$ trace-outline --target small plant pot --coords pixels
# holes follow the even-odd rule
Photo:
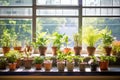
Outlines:
[[[86,64],[88,63],[82,62],[84,63],[79,63],[79,70],[84,72],[86,67]]]
[[[63,52],[66,54],[71,51],[71,48],[64,48]]]
[[[80,53],[82,49],[82,47],[81,46],[78,46],[74,47],[75,56],[76,55],[80,55]]]
[[[89,56],[93,56],[95,52],[96,48],[94,47],[87,47],[88,54]]]
[[[33,60],[31,59],[24,59],[24,65],[25,69],[31,69]]]
[[[41,70],[42,68],[42,64],[35,64],[36,70]]]
[[[106,46],[105,48],[104,46],[105,53],[106,51],[106,56],[110,56],[111,55],[112,47],[110,46]]]
[[[22,47],[20,46],[16,47],[14,47],[14,50],[16,50],[20,52],[21,52]]]
[[[16,63],[9,63],[9,69],[10,71],[14,71],[16,68]]]
[[[40,45],[39,50],[41,56],[45,56],[45,55],[47,48],[48,47],[41,46]]]
[[[100,70],[108,70],[109,62],[110,61],[101,61],[99,62]]]
[[[74,68],[74,62],[69,62],[67,61],[66,65],[68,72],[72,72]]]
[[[90,65],[91,71],[97,71],[98,64],[94,63],[91,63]]]
[[[54,57],[55,55],[56,57],[57,53],[58,47],[53,46],[52,49]]]
[[[52,61],[47,61],[49,60],[45,61],[44,60],[44,65],[45,71],[50,71],[52,67]]]
[[[65,61],[58,61],[57,63],[57,67],[59,72],[64,72],[65,66]]]
[[[20,59],[19,58],[16,62],[16,68],[19,68],[20,67],[22,63]]]
[[[2,47],[4,55],[10,51],[10,47]]]

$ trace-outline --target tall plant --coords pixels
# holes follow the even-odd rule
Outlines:
[[[98,40],[100,40],[102,37],[101,30],[100,32],[97,28],[90,26],[88,27],[83,28],[83,39],[84,43],[88,45],[90,47],[94,47]]]

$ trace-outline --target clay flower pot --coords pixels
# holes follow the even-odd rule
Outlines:
[[[24,65],[25,69],[30,69],[32,66],[32,61],[34,60],[30,59],[24,59]]]
[[[14,50],[16,50],[20,52],[21,52],[22,47],[20,46],[16,46],[18,47],[14,47]]]
[[[58,47],[53,46],[52,49],[54,57],[55,55],[56,57],[57,53]]]
[[[44,61],[44,67],[46,71],[50,71],[52,67],[52,61],[51,60],[48,60]]]
[[[57,65],[58,71],[63,72],[64,72],[65,66],[65,61],[57,61]]]
[[[40,45],[39,50],[41,56],[45,56],[45,55],[47,48],[48,47],[41,46]]]
[[[93,56],[95,52],[96,48],[94,47],[87,47],[88,54],[89,56]]]
[[[16,68],[19,68],[20,67],[22,62],[21,61],[19,58],[16,62]]]
[[[4,54],[8,53],[10,51],[10,47],[2,47],[3,51]]]
[[[64,48],[63,52],[66,54],[71,51],[71,48]]]
[[[9,63],[9,67],[10,71],[14,71],[16,68],[16,63]]]
[[[35,64],[36,70],[41,70],[42,66],[42,64]]]
[[[67,60],[66,64],[67,70],[70,72],[72,72],[74,68],[74,62],[68,62]]]
[[[80,53],[82,49],[82,47],[81,46],[78,46],[74,47],[75,56],[76,55],[80,55]]]
[[[108,70],[109,62],[110,61],[101,61],[99,62],[100,70]]]
[[[85,71],[86,65],[88,63],[85,62],[81,62],[83,63],[79,63],[79,70],[81,71]]]
[[[110,56],[111,55],[112,47],[111,46],[108,46],[104,47],[106,54],[106,56]]]

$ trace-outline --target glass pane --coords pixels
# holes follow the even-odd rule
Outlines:
[[[100,6],[100,0],[83,0],[83,6]]]
[[[107,15],[107,8],[101,8],[101,15]]]
[[[1,8],[0,11],[0,16],[4,15],[5,16],[31,16],[32,14],[32,9],[30,8]]]
[[[120,6],[120,0],[113,0],[113,6]]]
[[[106,26],[110,29],[112,30],[113,37],[114,36],[118,39],[116,40],[120,40],[120,18],[109,18],[105,17],[107,18],[83,18],[83,26],[91,26],[89,25],[93,26],[98,27],[96,28],[102,29],[106,27]]]
[[[78,0],[37,0],[37,5],[78,5]]]
[[[101,6],[112,6],[112,0],[101,0]]]
[[[37,32],[41,32],[39,31],[44,32],[45,32],[45,31],[51,34],[52,33],[56,31],[62,34],[64,34],[64,33],[70,37],[71,39],[72,40],[74,39],[72,38],[73,34],[74,33],[78,31],[78,18],[59,18],[55,17],[57,18],[37,18],[37,30],[36,28]],[[73,45],[73,40],[71,43],[69,46],[73,46],[74,44]]]
[[[72,9],[39,9],[41,10],[37,10],[37,15],[54,15],[59,16],[57,15],[66,16],[78,16],[78,10]]]
[[[120,17],[120,9],[113,9],[113,15],[119,15]]]
[[[32,6],[32,0],[0,0],[0,6]]]
[[[32,26],[32,20],[30,19],[8,19],[0,18],[0,39],[2,35],[4,30],[6,29],[10,30],[10,33],[13,34],[14,34],[14,32],[17,34],[18,38],[19,41],[24,42],[24,40],[31,40]],[[13,36],[12,34],[11,36]]]

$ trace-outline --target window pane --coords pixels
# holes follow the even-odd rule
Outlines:
[[[89,25],[93,26],[98,27],[96,28],[102,29],[106,27],[106,26],[110,29],[112,30],[113,37],[114,36],[118,39],[116,40],[120,40],[120,18],[109,18],[105,17],[107,18],[83,18],[83,26],[91,26]]]
[[[112,6],[112,0],[101,0],[101,6]]]
[[[5,16],[31,16],[32,14],[32,9],[30,8],[1,8],[0,11],[0,16],[4,15]]]
[[[0,6],[32,6],[32,0],[0,0]]]
[[[83,6],[100,6],[100,0],[83,0]]]
[[[57,15],[64,16],[78,16],[78,10],[72,9],[39,9],[41,10],[37,10],[37,15],[54,15],[59,16]]]
[[[37,5],[46,5],[44,6],[49,5],[78,5],[78,0],[37,0]]]
[[[50,34],[56,31],[62,34],[64,34],[64,33],[70,37],[72,41],[73,39],[72,37],[74,35],[72,34],[78,31],[78,18],[59,18],[59,20],[56,16],[56,18],[37,18],[37,30],[36,28],[37,32],[41,32],[39,31],[44,32],[45,32],[45,31],[50,33]],[[69,46],[73,46],[73,40],[71,43]]]
[[[23,41],[27,39],[27,40],[31,40],[31,36],[32,28],[31,30],[32,24],[32,20],[30,19],[6,19],[0,18],[0,37],[1,39],[1,34],[2,36],[4,30],[7,29],[9,29],[11,34],[13,34],[15,31],[17,35],[18,33],[18,40],[23,42]]]
[[[120,6],[120,0],[113,0],[113,6]]]

